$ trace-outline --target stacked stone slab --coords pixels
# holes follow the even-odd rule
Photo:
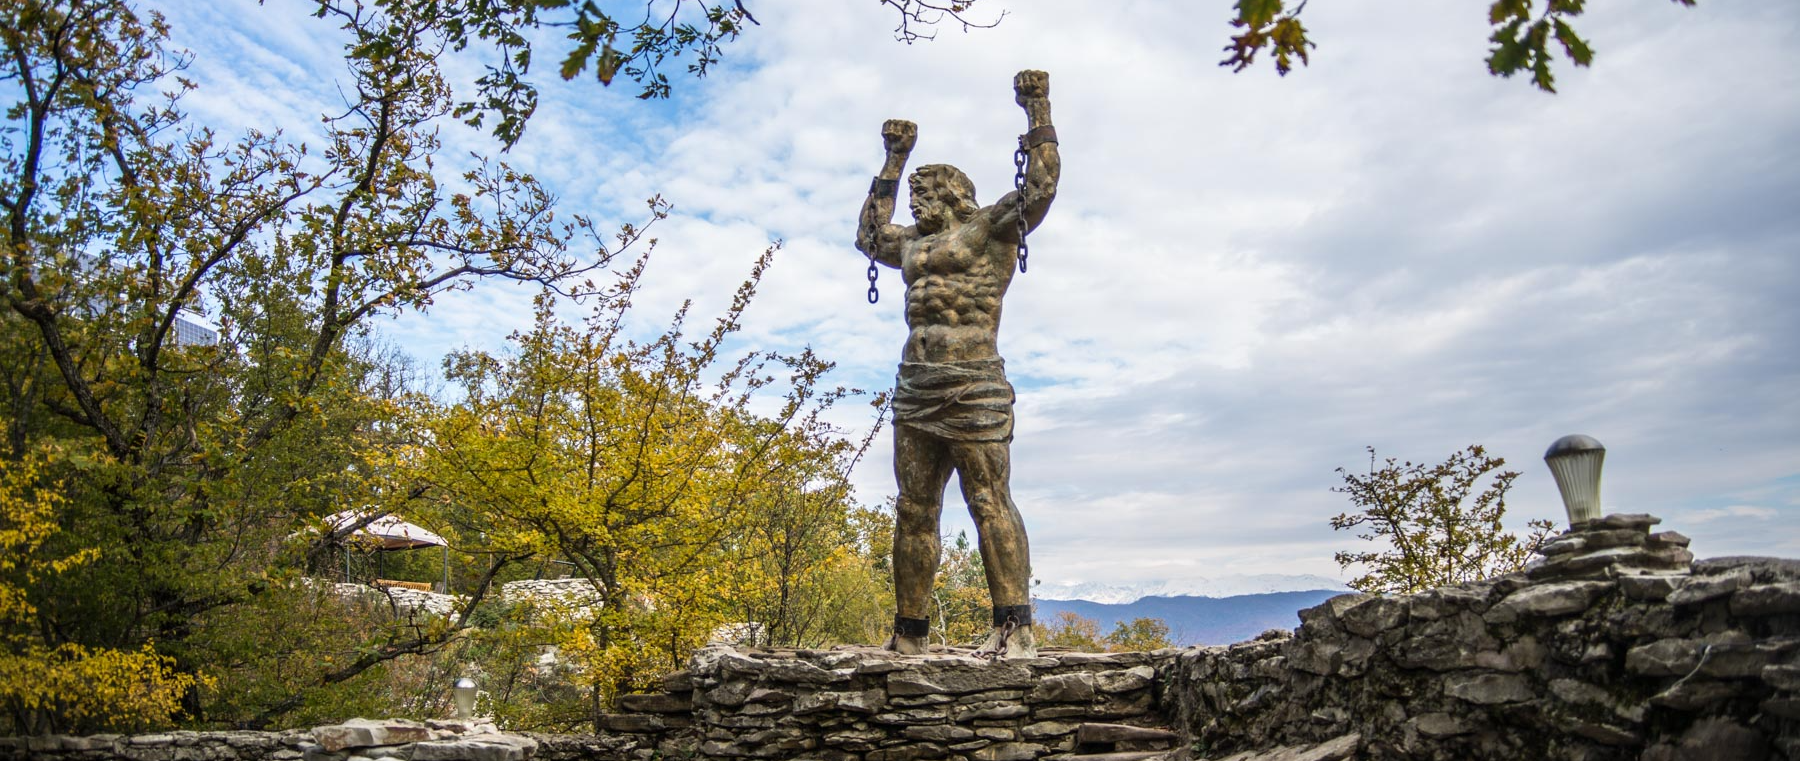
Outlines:
[[[1408,596],[1344,595],[1301,613],[1302,626],[1294,632],[1271,631],[1251,642],[1185,652],[1164,673],[1165,706],[1204,758],[1261,759],[1292,753],[1311,758],[1551,759],[1735,760],[1800,759],[1800,562],[1733,557],[1691,565],[1680,534],[1649,534],[1650,516],[1607,516],[1556,538],[1547,557],[1520,574]]]
[[[1547,581],[1577,579],[1605,579],[1639,575],[1687,574],[1694,557],[1688,550],[1689,538],[1677,532],[1649,533],[1648,529],[1661,521],[1657,517],[1641,514],[1612,514],[1583,524],[1544,543],[1538,551],[1542,559],[1529,564],[1526,570],[1527,577],[1534,581]]]
[[[621,706],[629,712],[602,717],[605,728],[644,737],[643,746],[671,753],[690,747],[703,758],[797,758],[884,761],[949,758],[1002,761],[1078,756],[1088,752],[1133,753],[1132,759],[1160,755],[1174,744],[1175,735],[1161,728],[1152,687],[1157,666],[1178,651],[1119,654],[1049,653],[1034,659],[992,662],[961,652],[904,657],[872,648],[825,650],[741,650],[717,645],[698,652],[689,670],[670,676],[663,694],[627,697]]]

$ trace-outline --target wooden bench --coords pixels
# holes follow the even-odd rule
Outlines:
[[[377,579],[372,582],[373,586],[382,587],[405,588],[425,592],[433,592],[433,585],[428,582],[413,582],[381,579]]]

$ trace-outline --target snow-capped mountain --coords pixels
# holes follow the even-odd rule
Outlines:
[[[1202,577],[1174,580],[1152,581],[1129,585],[1113,585],[1093,583],[1064,583],[1042,582],[1032,589],[1032,597],[1043,600],[1079,600],[1108,604],[1128,604],[1147,597],[1202,597],[1219,598],[1284,592],[1324,590],[1349,590],[1341,581],[1315,575],[1258,574],[1254,575],[1230,575],[1210,578]]]

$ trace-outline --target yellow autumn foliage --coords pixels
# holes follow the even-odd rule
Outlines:
[[[94,559],[99,551],[91,547],[59,556],[46,545],[60,530],[57,513],[66,503],[59,482],[43,483],[41,458],[32,457],[19,461],[0,460],[0,646],[0,708],[11,715],[15,730],[26,733],[139,728],[166,724],[178,712],[184,695],[204,684],[204,678],[177,672],[173,658],[158,654],[150,643],[135,651],[85,647],[70,643],[50,646],[35,637],[41,629],[38,609],[31,599],[32,584]]]

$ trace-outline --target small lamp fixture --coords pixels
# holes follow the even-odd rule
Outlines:
[[[1545,460],[1553,475],[1565,505],[1571,528],[1599,518],[1601,514],[1600,481],[1605,449],[1601,443],[1590,436],[1575,434],[1556,439],[1546,452]]]
[[[477,685],[471,678],[464,677],[456,680],[452,689],[455,708],[455,719],[469,719],[473,717],[477,694]]]

